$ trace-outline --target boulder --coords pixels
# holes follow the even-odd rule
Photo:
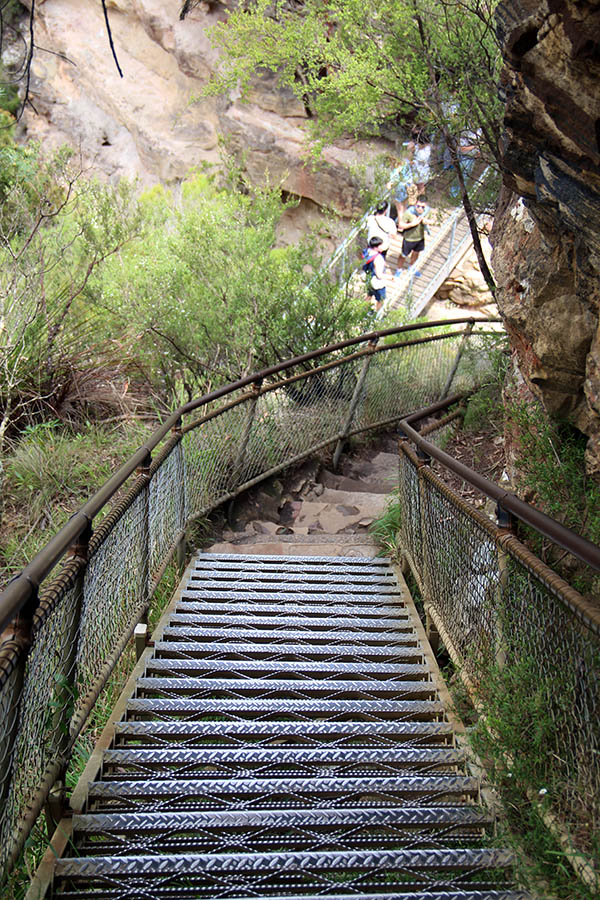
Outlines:
[[[209,30],[229,15],[225,2],[197,3],[183,22],[178,19],[182,0],[110,0],[108,7],[112,35],[122,79],[111,53],[101,4],[82,3],[78,0],[44,0],[36,4],[36,46],[50,48],[51,54],[37,50],[33,57],[31,91],[34,108],[27,108],[23,120],[27,135],[53,147],[66,142],[79,149],[84,161],[109,177],[138,177],[143,186],[155,183],[176,184],[197,166],[220,163],[219,136],[224,134],[230,149],[239,155],[254,183],[282,183],[287,191],[350,216],[360,212],[358,186],[349,171],[352,165],[391,147],[387,141],[344,143],[326,149],[321,166],[307,160],[306,124],[308,116],[303,104],[290,89],[280,89],[273,73],[258,73],[244,104],[235,90],[227,97],[199,99],[201,90],[219,65],[219,54],[209,41]]]
[[[501,87],[507,99],[503,151],[504,186],[492,234],[494,271],[498,285],[498,306],[507,326],[520,370],[529,387],[552,416],[566,416],[589,437],[586,459],[589,471],[600,477],[600,353],[598,324],[600,308],[600,151],[598,126],[600,105],[600,6],[593,0],[543,0],[502,0],[496,12],[505,61]]]

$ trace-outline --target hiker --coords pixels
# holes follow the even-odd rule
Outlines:
[[[412,142],[408,142],[406,145],[409,153],[409,158],[403,161],[402,164],[395,169],[386,185],[388,191],[394,191],[394,198],[397,209],[397,222],[404,214],[408,197],[408,188],[412,185],[413,179],[411,159],[413,148]]]
[[[418,142],[413,157],[412,171],[417,190],[417,195],[423,194],[425,185],[431,178],[431,170],[430,166],[431,154],[431,143]]]
[[[381,202],[377,207],[375,213],[369,216],[367,220],[368,240],[370,246],[372,246],[370,242],[373,237],[377,237],[381,239],[381,243],[378,247],[381,254],[385,260],[390,244],[390,236],[397,234],[396,224],[392,218],[387,215],[388,206],[387,202]]]
[[[414,206],[409,208],[405,213],[402,220],[398,225],[398,229],[403,235],[402,253],[399,261],[401,265],[396,271],[396,275],[400,274],[402,269],[414,266],[420,253],[424,248],[425,231],[427,224],[425,220],[428,210],[426,198],[420,194]],[[413,270],[414,277],[420,277],[421,273]]]
[[[367,295],[367,299],[373,297],[375,301],[375,311],[378,312],[382,309],[386,294],[386,290],[385,283],[383,279],[385,270],[385,261],[380,249],[383,240],[378,236],[372,236],[369,241],[369,245],[367,249],[363,251],[363,257],[365,261],[363,265],[363,269],[367,274],[367,282],[368,286]]]

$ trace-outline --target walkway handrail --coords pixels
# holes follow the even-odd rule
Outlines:
[[[505,490],[487,478],[481,475],[422,437],[412,425],[457,402],[458,397],[450,397],[431,406],[420,410],[401,420],[398,427],[417,447],[424,454],[435,459],[485,495],[497,502],[498,506],[569,552],[596,571],[600,571],[600,547],[519,498],[513,493]]]
[[[428,635],[434,647],[441,640],[480,713],[476,733],[479,753],[492,761],[497,783],[522,805],[530,799],[575,869],[596,896],[600,879],[598,852],[594,839],[600,828],[600,608],[576,590],[533,553],[511,529],[508,512],[549,537],[597,571],[600,549],[439,450],[454,414],[446,415],[417,431],[419,421],[445,408],[456,396],[405,417],[400,428],[405,434],[399,445],[399,506],[397,544],[404,564],[410,568],[422,598]],[[499,504],[498,522],[464,498],[447,480],[450,471]],[[431,465],[436,459],[446,471]]]
[[[470,324],[477,322],[501,322],[499,318],[477,319],[470,317],[462,317],[452,319],[410,324],[371,332],[311,351],[267,368],[225,385],[188,403],[174,411],[165,421],[90,499],[85,505],[81,507],[22,571],[11,580],[0,595],[0,632],[28,602],[36,602],[38,590],[42,582],[64,555],[72,544],[90,527],[93,520],[138,468],[149,464],[152,452],[172,430],[178,427],[183,416],[250,385],[260,382],[276,374],[358,344],[371,342],[393,335],[416,330],[434,328],[447,325]]]

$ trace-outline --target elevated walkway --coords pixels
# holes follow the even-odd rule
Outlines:
[[[296,478],[293,512],[286,525],[254,520],[208,552],[196,554],[176,596],[137,667],[115,717],[72,798],[74,809],[62,858],[49,861],[52,898],[153,898],[348,897],[444,900],[522,900],[526,896],[509,885],[511,854],[490,844],[493,817],[481,802],[479,780],[468,770],[460,724],[449,709],[447,693],[406,586],[388,560],[379,558],[365,524],[384,510],[389,481],[396,477],[397,455],[383,452],[355,461],[342,476],[324,472],[315,484],[310,473]],[[41,897],[39,881],[28,896]]]
[[[160,625],[154,643],[96,776],[89,786],[85,807],[73,816],[70,854],[56,861],[52,898],[145,898],[301,896],[425,896],[430,900],[515,900],[523,896],[505,884],[511,854],[486,843],[491,817],[479,802],[479,781],[468,773],[431,668],[415,610],[387,560],[367,557],[280,557],[197,554],[176,603]]]

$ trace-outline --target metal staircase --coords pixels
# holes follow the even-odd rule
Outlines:
[[[177,602],[156,632],[154,645],[103,759],[98,779],[90,783],[85,808],[75,813],[69,855],[56,860],[52,898],[156,900],[169,898],[348,897],[443,900],[521,900],[526,896],[510,886],[511,854],[489,845],[490,815],[479,803],[479,780],[469,775],[431,672],[416,617],[387,560],[365,557],[322,557],[201,554],[195,558]]]

